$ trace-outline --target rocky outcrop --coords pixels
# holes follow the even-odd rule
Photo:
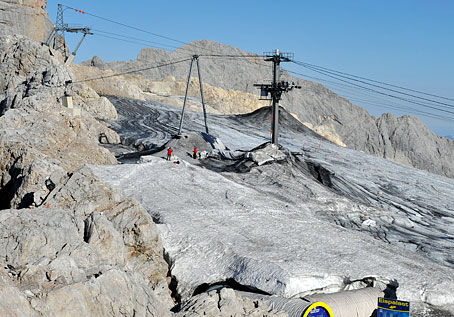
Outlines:
[[[62,176],[73,171],[85,163],[100,164],[116,164],[116,159],[109,151],[99,146],[100,140],[105,143],[119,143],[119,136],[105,124],[95,120],[94,116],[112,119],[116,117],[116,112],[110,103],[85,86],[78,87],[75,103],[85,109],[81,116],[76,116],[61,104],[65,82],[72,79],[72,74],[58,61],[58,54],[48,48],[21,36],[3,37],[0,43],[0,57],[3,61],[0,67],[0,115],[0,150],[2,154],[0,162],[1,197],[0,206],[4,208],[36,206],[40,205],[52,186],[58,183]]]
[[[95,91],[89,86],[82,83],[76,83],[72,86],[73,102],[79,105],[84,112],[88,113],[92,116],[97,119],[106,120],[116,120],[118,117],[115,107],[112,104],[108,99],[104,97],[100,97],[96,91]]]
[[[136,315],[169,316],[173,302],[168,284],[172,278],[168,276],[169,269],[157,228],[149,214],[133,199],[125,197],[121,191],[100,181],[83,165],[87,163],[98,164],[116,164],[116,158],[99,144],[120,142],[118,135],[105,124],[95,119],[115,119],[117,115],[111,103],[83,83],[75,84],[70,91],[73,95],[75,105],[82,108],[82,114],[78,115],[62,106],[65,82],[74,76],[59,61],[57,53],[23,36],[0,38],[0,56],[3,62],[0,66],[1,110],[0,127],[0,230],[2,237],[0,244],[0,312],[1,316],[72,316],[79,314],[86,316],[132,316]]]
[[[321,124],[315,126],[310,123],[305,122],[303,124],[321,136],[340,146],[345,147],[346,147],[345,143],[343,142],[341,137],[336,131],[333,125],[330,123],[326,125]]]
[[[284,95],[281,104],[290,112],[316,131],[339,145],[345,145],[350,148],[410,165],[414,167],[450,177],[454,177],[454,161],[448,159],[454,154],[454,144],[446,139],[437,136],[429,131],[420,120],[407,118],[399,119],[400,128],[392,129],[393,123],[385,124],[388,119],[386,115],[378,120],[362,108],[354,105],[348,100],[339,96],[319,83],[294,78],[284,71],[283,78],[293,81],[298,81],[303,88]],[[200,62],[204,82],[214,87],[257,94],[258,90],[252,85],[255,83],[268,82],[271,75],[270,65],[257,57],[237,59],[207,58],[202,57]],[[237,48],[206,40],[201,40],[186,45],[172,52],[150,48],[141,49],[136,61],[102,63],[102,69],[110,68],[115,71],[127,71],[144,68],[190,57],[193,54],[205,54],[252,55]],[[148,69],[141,72],[147,79],[160,80],[170,76],[177,78],[186,78],[188,71],[188,62],[165,67]],[[227,113],[231,110],[223,104],[218,111]],[[84,63],[97,66],[100,60]],[[257,107],[249,99],[244,101],[249,103],[251,108]]]
[[[381,116],[376,122],[379,133],[383,140],[383,148],[381,151],[383,157],[408,165],[421,169],[425,169],[434,173],[450,177],[454,177],[454,170],[450,167],[453,163],[452,158],[454,155],[454,141],[443,137],[438,136],[430,130],[417,118],[410,116],[403,116],[398,118],[393,115],[388,113]]]
[[[50,191],[66,174],[66,171],[59,165],[57,160],[50,159],[40,152],[23,144],[6,143],[0,143],[0,152],[1,156],[0,165],[0,173],[1,177],[0,190],[1,201],[0,208],[16,207],[21,208],[27,207],[32,205],[39,206]]]
[[[57,100],[63,94],[66,81],[71,80],[71,76],[67,69],[61,64],[58,58],[58,53],[45,46],[21,36],[10,36],[6,37],[2,37],[0,43],[0,58],[2,62],[0,66],[0,115],[3,115],[8,109],[25,107],[40,111],[48,110]]]
[[[47,0],[2,0],[0,3],[0,36],[19,34],[26,36],[36,41],[43,42],[46,40],[53,28],[53,24],[49,19],[48,14],[46,10]]]
[[[257,316],[268,316],[285,317],[289,314],[282,312],[278,312],[271,309],[262,301],[254,300],[248,298],[244,298],[237,294],[233,289],[224,288],[219,291],[214,290],[207,293],[203,293],[192,298],[183,304],[182,309],[174,316],[183,317],[212,316],[226,317],[233,316]]]
[[[150,216],[135,200],[125,197],[120,190],[111,187],[96,179],[87,168],[82,168],[64,180],[56,187],[45,201],[45,205],[24,212],[20,210],[3,210],[0,215],[3,238],[0,243],[0,261],[9,272],[15,288],[9,287],[10,292],[18,290],[27,297],[33,309],[43,315],[57,315],[70,316],[76,313],[81,313],[85,316],[118,315],[145,315],[150,312],[157,316],[167,316],[173,303],[170,297],[167,282],[168,267],[163,257],[162,245],[157,229]]]

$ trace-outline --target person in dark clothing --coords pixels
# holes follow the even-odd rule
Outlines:
[[[174,150],[170,147],[169,146],[167,153],[167,160],[170,161],[172,157],[173,151]]]
[[[194,145],[193,155],[193,159],[197,159],[197,149]]]

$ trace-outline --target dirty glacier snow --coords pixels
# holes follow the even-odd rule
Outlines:
[[[123,188],[126,193],[138,199],[159,224],[165,249],[173,260],[172,274],[178,279],[178,290],[183,297],[189,297],[198,286],[233,279],[237,282],[274,295],[299,296],[320,292],[325,293],[364,287],[372,281],[382,282],[392,287],[398,283],[397,295],[400,299],[442,307],[454,312],[454,216],[454,180],[428,173],[337,146],[310,133],[282,110],[280,143],[289,150],[284,160],[254,167],[248,173],[216,172],[183,155],[178,165],[167,162],[160,155],[147,157],[146,163],[91,167],[94,172],[109,183]],[[138,140],[149,147],[162,145],[170,139],[178,122],[179,109],[154,102],[140,102],[110,97],[119,112],[119,120],[113,124],[123,139]],[[209,116],[210,133],[219,137],[228,148],[236,150],[249,150],[265,142],[268,136],[267,109],[249,115],[237,116]],[[203,117],[198,113],[188,113],[184,128],[188,131],[203,131]]]

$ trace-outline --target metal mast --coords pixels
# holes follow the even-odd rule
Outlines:
[[[58,4],[55,29],[56,32],[55,39],[54,49],[59,50],[60,50],[65,57],[66,54],[65,31],[65,27],[63,17],[63,8],[62,4]]]
[[[272,105],[271,143],[278,145],[279,126],[278,128],[279,112],[279,101],[281,98],[283,92],[287,92],[295,88],[298,89],[302,87],[288,82],[280,81],[280,62],[288,62],[292,61],[293,57],[293,53],[280,53],[277,48],[274,53],[264,53],[265,61],[269,61],[273,62],[273,82],[270,84],[253,84],[257,87],[260,87],[261,91],[261,100],[269,100],[267,95],[271,95]]]
[[[204,121],[206,133],[209,134],[207,123],[207,116],[205,104],[204,99],[202,80],[199,61],[199,56],[197,55],[193,55],[191,61],[190,66],[187,83],[184,100],[178,131],[178,136],[182,135],[181,134],[184,115],[188,92],[191,79],[191,74],[194,61],[196,61],[198,73],[199,83],[201,96],[202,108],[203,106]]]
[[[47,39],[46,44],[47,45],[55,49],[60,51],[65,58],[65,64],[70,65],[75,57],[77,51],[85,38],[87,34],[92,35],[90,28],[86,27],[69,27],[68,24],[64,24],[63,15],[63,5],[58,3],[58,8],[57,12],[56,23],[51,33]],[[65,32],[79,33],[83,33],[83,37],[79,42],[77,46],[71,55],[67,56],[67,48],[65,40]],[[75,9],[76,12],[85,13],[85,11]]]

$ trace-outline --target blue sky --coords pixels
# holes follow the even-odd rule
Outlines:
[[[202,39],[207,39],[238,47],[246,51],[260,53],[278,48],[294,53],[297,60],[381,81],[454,99],[454,1],[444,0],[422,1],[418,0],[344,1],[258,1],[252,0],[212,1],[95,1],[77,0],[57,1],[49,0],[47,6],[51,20],[55,21],[58,2],[74,8],[186,42]],[[87,37],[78,52],[77,63],[97,55],[106,61],[135,59],[140,49],[147,46],[105,38],[98,35]],[[89,26],[95,29],[176,46],[181,44],[122,27],[67,9],[64,13],[65,22],[74,25]],[[395,110],[395,105],[402,106],[401,101],[379,99],[343,90],[326,82],[321,82],[340,94],[349,97],[357,97],[353,103],[364,107],[375,116],[388,111],[402,116],[408,112]],[[439,135],[454,135],[454,113],[437,112],[437,114],[452,118],[450,122],[417,116]],[[311,76],[328,79],[299,66],[286,64],[288,69]],[[74,48],[81,35],[67,35],[70,47]],[[433,109],[405,104],[406,107],[433,113]],[[385,108],[373,103],[383,103],[394,109]],[[443,102],[454,104],[453,100]]]

